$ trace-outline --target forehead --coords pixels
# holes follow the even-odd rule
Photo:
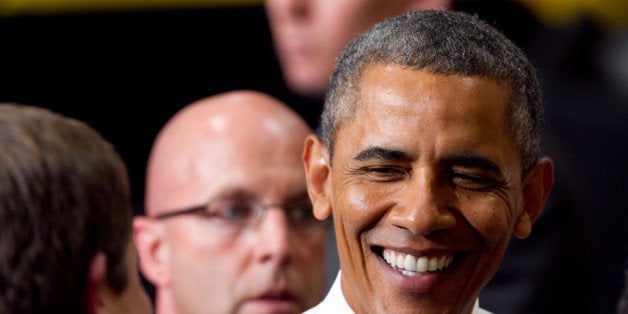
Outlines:
[[[482,123],[500,122],[505,125],[509,93],[506,87],[490,79],[478,76],[447,75],[430,73],[426,70],[416,70],[392,64],[370,64],[363,71],[358,84],[357,100],[359,107],[368,111],[383,108],[387,110],[412,112],[417,114],[448,117],[450,121],[456,119],[465,120],[479,119]]]
[[[231,142],[214,143],[214,158],[210,162],[201,160],[191,161],[188,171],[190,175],[190,185],[199,182],[196,186],[198,191],[202,191],[206,195],[214,195],[226,189],[243,189],[254,193],[260,197],[264,197],[271,193],[290,193],[305,186],[305,178],[303,166],[300,157],[300,148],[286,146],[279,143],[275,145],[268,143],[251,143],[244,147],[236,146]],[[223,152],[218,155],[215,152]]]
[[[508,144],[507,148],[514,147],[514,142],[509,134],[507,122],[507,106],[510,95],[507,88],[489,79],[483,77],[433,74],[423,70],[408,69],[397,65],[372,64],[365,68],[359,81],[355,100],[356,106],[355,111],[341,126],[338,132],[337,144],[341,143],[343,132],[353,142],[362,145],[388,145],[392,144],[420,146],[426,144],[428,139],[433,142],[429,145],[439,148],[474,149],[478,148],[499,150],[493,146]]]
[[[153,171],[150,182],[151,200],[155,208],[165,209],[202,203],[219,194],[237,190],[244,191],[261,198],[274,197],[285,197],[299,192],[305,188],[305,177],[300,155],[302,148],[302,140],[283,136],[274,136],[268,133],[258,134],[247,132],[213,133],[211,136],[201,133],[190,135],[179,143],[166,147],[167,150],[160,154],[157,169]]]

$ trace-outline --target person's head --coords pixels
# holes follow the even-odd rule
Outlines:
[[[356,311],[413,310],[421,312],[469,312],[477,296],[498,268],[511,234],[524,239],[531,231],[531,225],[539,215],[553,183],[553,166],[550,159],[538,157],[542,110],[539,85],[533,69],[520,49],[489,25],[470,15],[449,11],[416,11],[396,16],[371,28],[345,50],[336,65],[322,118],[322,141],[312,135],[307,139],[304,153],[309,191],[316,216],[321,219],[333,215],[342,273],[342,289],[349,303]]]
[[[150,301],[140,282],[135,252],[132,239],[132,213],[128,177],[124,163],[112,145],[85,123],[42,108],[6,103],[0,105],[0,205],[0,228],[2,235],[0,242],[0,313],[96,313],[102,310],[117,313],[151,313]]]
[[[145,201],[146,217],[135,218],[135,234],[143,275],[156,286],[156,311],[184,313],[201,312],[236,313],[298,313],[314,305],[322,298],[325,278],[325,223],[314,219],[307,191],[301,154],[305,138],[312,132],[302,118],[275,98],[255,91],[233,91],[199,100],[178,112],[158,134],[150,155],[147,170]]]
[[[323,97],[329,83],[335,62],[345,47],[349,43],[373,25],[389,17],[412,10],[437,9],[444,9],[450,7],[452,0],[292,0],[265,0],[265,6],[275,50],[285,82],[290,89],[297,94],[312,97]]]

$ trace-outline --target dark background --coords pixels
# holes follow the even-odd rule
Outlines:
[[[273,52],[264,13],[261,6],[245,6],[233,8],[223,7],[201,9],[151,10],[80,14],[67,14],[23,16],[0,19],[0,101],[11,101],[50,108],[60,113],[86,121],[97,129],[116,146],[129,168],[136,210],[141,211],[143,199],[144,170],[151,144],[159,129],[177,110],[198,99],[231,89],[252,89],[267,92],[290,103],[293,108],[309,119],[311,125],[316,124],[317,106],[307,105],[308,100],[297,100],[284,87]]]

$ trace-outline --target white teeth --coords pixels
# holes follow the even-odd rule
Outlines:
[[[428,266],[428,270],[430,271],[434,271],[438,270],[438,258],[430,258],[429,261]]]
[[[444,267],[445,266],[447,257],[446,256],[442,256],[442,257],[438,259],[438,270],[442,270]]]
[[[395,261],[395,266],[398,268],[404,268],[405,260],[403,254],[398,254]]]
[[[428,258],[425,256],[423,256],[418,259],[417,260],[417,265],[416,270],[420,272],[426,272],[428,269]]]
[[[406,270],[411,271],[415,271],[416,269],[416,260],[417,260],[414,256],[410,255],[406,255],[406,256],[403,268]]]
[[[428,257],[426,256],[416,257],[412,255],[397,252],[386,249],[383,252],[383,257],[389,265],[396,269],[400,270],[404,275],[411,276],[416,276],[429,271],[430,272],[441,270],[449,266],[453,260],[453,256],[448,255]]]

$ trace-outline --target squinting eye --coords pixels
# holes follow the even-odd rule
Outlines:
[[[472,190],[478,190],[478,191],[492,188],[496,183],[494,179],[490,178],[473,176],[471,175],[460,173],[452,173],[452,180],[453,184],[462,188]]]
[[[363,169],[363,172],[367,174],[368,177],[377,181],[387,182],[392,181],[398,180],[404,178],[408,173],[406,169],[395,167],[388,167],[374,166],[372,167],[367,167]]]
[[[226,202],[221,202],[209,207],[208,214],[214,218],[219,219],[230,222],[241,222],[249,220],[254,214],[254,207],[244,202],[224,201]]]

